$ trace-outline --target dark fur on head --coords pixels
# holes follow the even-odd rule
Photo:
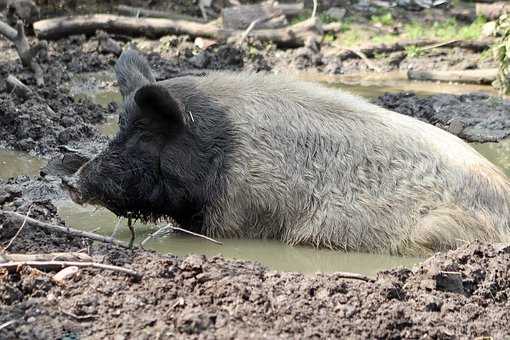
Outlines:
[[[179,85],[174,88],[156,83],[145,60],[133,51],[129,50],[119,58],[115,68],[124,100],[124,108],[119,131],[104,152],[86,164],[77,174],[77,185],[80,197],[75,197],[75,201],[101,204],[120,216],[127,216],[145,221],[153,221],[163,218],[171,218],[191,229],[199,231],[202,226],[203,210],[207,200],[213,199],[215,191],[211,187],[219,181],[217,174],[223,165],[223,148],[218,143],[228,137],[227,126],[205,120],[193,122],[189,112],[202,110],[201,101],[195,99],[201,95],[193,92],[193,77],[183,77]],[[208,107],[208,111],[221,111],[221,108]]]

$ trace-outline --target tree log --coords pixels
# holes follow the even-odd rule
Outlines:
[[[499,69],[492,69],[466,70],[437,71],[408,71],[407,76],[409,80],[419,80],[436,81],[449,82],[473,84],[491,84],[496,78]]]
[[[30,67],[34,73],[37,85],[42,87],[44,84],[43,73],[42,69],[36,60],[36,58],[40,50],[48,48],[45,41],[37,42],[34,46],[30,47],[29,43],[26,37],[23,23],[19,20],[16,24],[16,30],[3,22],[0,21],[0,33],[14,44],[22,63],[26,67]]]
[[[510,12],[510,4],[506,1],[498,1],[500,2],[488,3],[489,4],[477,3],[476,6],[476,16],[483,16],[490,20],[494,20],[499,18],[502,14]]]
[[[458,47],[475,51],[476,52],[480,52],[489,48],[493,44],[494,40],[489,38],[482,40],[476,40],[470,41],[458,40],[446,42],[442,42],[438,40],[404,40],[391,44],[368,44],[357,49],[359,51],[363,53],[368,57],[373,57],[377,54],[384,53],[390,53],[404,50],[410,46],[414,46],[427,48],[431,46],[435,46],[440,47],[444,46],[453,47]],[[349,48],[344,48],[340,46],[338,50],[342,50],[337,56],[342,60],[350,59],[359,57]]]
[[[232,37],[239,39],[244,31],[236,30],[226,30],[213,25],[186,21],[155,18],[136,18],[103,14],[95,15],[73,16],[42,20],[34,23],[34,29],[38,37],[42,39],[59,39],[70,35],[85,34],[91,35],[97,30],[102,30],[112,34],[121,34],[135,36],[145,36],[151,38],[158,38],[165,35],[176,34],[185,34],[194,37],[201,37],[218,40],[225,40]],[[277,29],[261,29],[250,32],[249,36],[261,41],[267,41],[272,42],[281,47],[302,47],[307,37],[314,33],[322,31],[317,20],[307,20],[297,24]]]
[[[262,2],[264,3],[236,6],[224,8],[222,12],[223,26],[226,29],[245,29],[254,22],[258,21],[253,27],[253,29],[268,28],[277,28],[289,25],[282,11],[277,3],[271,2]]]
[[[175,20],[183,20],[187,21],[205,23],[205,19],[187,15],[179,14],[171,12],[147,9],[139,7],[135,7],[123,5],[119,5],[117,8],[118,13],[122,15],[129,16],[139,17],[160,18],[165,18]]]

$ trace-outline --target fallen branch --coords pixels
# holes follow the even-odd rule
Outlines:
[[[25,100],[29,98],[32,93],[32,90],[27,86],[15,77],[13,75],[9,75],[6,79],[6,88],[8,92],[10,92],[14,93],[19,97]]]
[[[73,252],[56,252],[58,253],[36,254],[4,254],[0,255],[0,263],[15,262],[40,261],[71,261],[88,262],[92,262],[92,258],[88,255],[83,253]]]
[[[89,267],[124,273],[133,277],[138,280],[142,278],[142,274],[139,273],[133,270],[117,266],[109,265],[93,262],[84,262],[62,261],[19,261],[21,262],[16,262],[0,263],[0,269],[2,268],[6,269],[10,271],[16,271],[19,267],[26,266],[32,267],[45,270],[60,269],[71,266],[80,267]]]
[[[4,248],[1,253],[5,253],[19,235],[23,229],[26,223],[28,217],[32,208],[32,205],[30,205],[21,225],[17,232],[15,234],[9,242]]]
[[[442,71],[416,71],[408,70],[407,76],[409,80],[418,80],[451,82],[473,84],[491,84],[496,78],[499,69],[492,69],[460,70]]]
[[[97,30],[102,30],[112,34],[119,34],[135,36],[145,36],[151,38],[158,38],[165,35],[174,34],[184,34],[194,37],[202,37],[217,40],[226,40],[232,37],[237,40],[242,36],[243,31],[223,29],[214,25],[187,21],[156,18],[136,18],[104,14],[73,16],[42,20],[34,23],[34,30],[40,39],[59,39],[70,35],[85,34],[93,35]],[[317,20],[307,20],[297,24],[277,29],[262,29],[252,31],[249,36],[264,42],[272,42],[281,47],[296,47],[303,46],[306,38],[321,29]]]
[[[8,327],[13,324],[17,322],[17,320],[13,320],[6,322],[2,324],[0,324],[0,330],[1,330]]]
[[[128,248],[130,247],[123,242],[96,234],[71,228],[70,227],[54,225],[48,223],[42,222],[32,218],[27,218],[27,224],[35,227],[42,228],[47,230],[59,232],[78,237],[86,238],[101,242],[113,244],[123,248]],[[6,216],[18,221],[22,221],[26,217],[16,212],[6,211],[0,211],[0,214],[4,214]]]
[[[476,52],[480,52],[489,48],[493,44],[494,40],[489,38],[482,40],[474,40],[470,41],[466,40],[455,40],[444,42],[436,40],[404,40],[391,44],[368,44],[357,49],[357,51],[361,52],[368,57],[373,57],[377,54],[386,53],[390,53],[404,50],[408,47],[412,46],[421,47],[425,47],[429,49],[442,46],[455,47],[472,50]],[[340,46],[339,49],[340,51],[337,56],[342,60],[345,60],[358,57],[358,55],[351,50]]]
[[[346,272],[334,272],[335,278],[348,279],[359,280],[367,282],[375,282],[375,279],[372,278],[362,274]]]
[[[22,63],[26,67],[30,67],[34,73],[37,85],[42,87],[44,84],[43,73],[42,69],[36,60],[35,60],[40,51],[40,50],[48,48],[45,41],[37,42],[34,46],[30,47],[29,43],[26,37],[24,27],[22,21],[18,21],[15,29],[5,23],[0,21],[0,34],[9,40],[14,44]]]
[[[155,232],[142,241],[141,244],[142,247],[151,239],[161,234],[164,234],[170,230],[172,231],[176,231],[185,233],[193,236],[198,237],[219,245],[222,245],[222,242],[216,240],[206,236],[181,228],[172,226],[171,224],[167,224],[167,225],[159,229]]]
[[[122,15],[138,17],[165,18],[175,20],[183,20],[187,21],[205,23],[205,19],[187,15],[179,14],[171,12],[147,9],[139,7],[135,7],[123,5],[117,6],[117,11]]]

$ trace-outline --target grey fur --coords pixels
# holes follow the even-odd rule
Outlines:
[[[144,85],[157,82],[156,81],[150,67],[146,61],[140,57],[138,53],[133,48],[129,47],[126,51],[123,52],[116,63],[115,68],[116,76],[118,81],[121,94],[125,98],[138,88]]]
[[[504,174],[460,139],[429,124],[380,108],[352,95],[318,85],[277,76],[245,73],[213,73],[201,77],[181,77],[158,83],[182,103],[193,118],[186,121],[187,127],[199,144],[209,146],[199,148],[213,160],[206,173],[200,173],[188,181],[190,188],[199,186],[201,190],[190,190],[202,204],[201,232],[216,237],[271,238],[294,244],[304,244],[335,249],[404,254],[418,254],[453,248],[464,242],[477,239],[495,242],[508,241],[510,230],[510,184]],[[137,77],[124,76],[122,81],[129,92],[140,85]],[[162,173],[180,164],[172,157],[173,161],[163,166]]]

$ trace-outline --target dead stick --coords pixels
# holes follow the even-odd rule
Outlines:
[[[23,229],[27,221],[27,219],[29,216],[30,212],[32,208],[32,205],[30,205],[23,221],[21,226],[16,233],[3,250],[2,253],[5,253],[19,235]]]
[[[375,279],[372,278],[364,275],[362,274],[346,272],[335,272],[334,274],[336,278],[348,279],[359,280],[369,282],[375,282]]]
[[[369,59],[364,53],[358,50],[354,49],[349,49],[363,60],[363,61],[369,68],[378,72],[382,72],[381,68],[380,68],[372,62]]]
[[[442,42],[438,43],[427,46],[422,47],[421,49],[422,51],[427,50],[433,49],[435,48],[442,47],[454,44],[460,41],[459,39],[449,40],[451,41]]]
[[[17,270],[19,267],[24,266],[34,267],[38,269],[60,269],[71,266],[82,267],[89,267],[107,270],[115,272],[119,272],[127,274],[137,279],[141,279],[143,275],[133,270],[117,266],[109,265],[93,262],[84,262],[62,261],[19,261],[21,262],[16,262],[0,263],[0,268],[4,268],[8,270]]]
[[[55,252],[57,253],[37,254],[6,254],[0,255],[0,263],[16,262],[37,261],[57,261],[55,260],[64,261],[71,261],[88,262],[92,262],[92,257],[86,254],[77,252]]]
[[[7,322],[6,322],[0,325],[0,330],[1,330],[8,327],[9,326],[17,322],[17,320],[12,320]]]
[[[146,242],[147,242],[158,234],[163,232],[169,229],[173,231],[177,231],[189,234],[196,237],[202,238],[216,244],[220,245],[224,244],[221,242],[201,234],[195,233],[188,230],[177,227],[172,226],[171,224],[167,224],[167,225],[159,229],[154,233],[150,235],[145,239],[141,242],[141,246],[143,247]]]
[[[239,40],[238,45],[242,45],[243,43],[250,33],[255,27],[257,25],[260,23],[262,23],[272,19],[276,17],[278,13],[265,17],[258,18],[251,22],[247,28],[243,33],[240,39]]]
[[[62,226],[54,225],[30,218],[27,218],[27,224],[33,226],[49,230],[54,231],[65,233],[73,236],[86,238],[106,243],[111,243],[120,247],[124,248],[128,248],[130,247],[123,242],[106,237],[96,234],[84,231],[74,229],[66,226]],[[1,211],[0,209],[0,213],[17,220],[21,222],[24,218],[24,216],[18,213],[9,211]]]

